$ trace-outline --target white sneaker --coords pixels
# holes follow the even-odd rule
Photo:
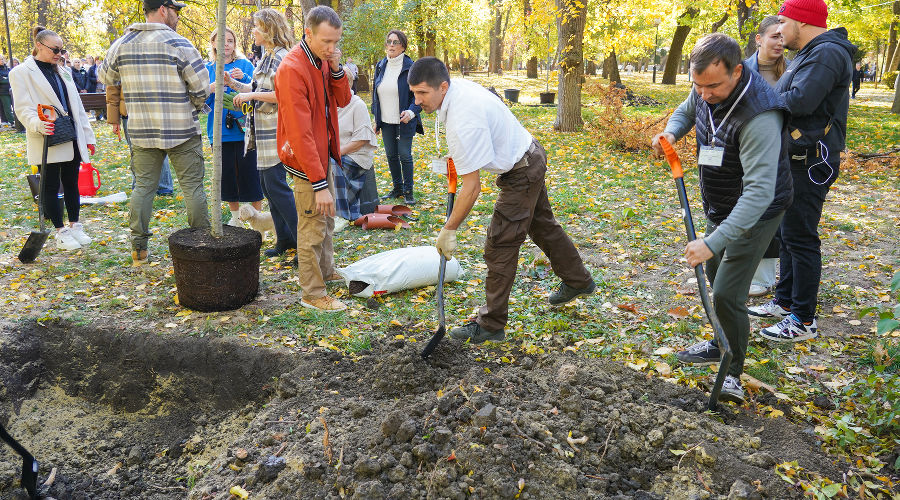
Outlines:
[[[68,251],[81,249],[81,245],[73,236],[71,228],[65,227],[57,231],[56,236],[56,244],[58,249]]]
[[[348,226],[349,222],[348,220],[341,217],[335,217],[335,222],[334,233],[338,233],[344,229]]]
[[[811,339],[817,337],[817,323],[814,317],[811,323],[807,325],[797,319],[796,315],[790,314],[778,323],[760,330],[759,335],[769,340],[784,342],[796,342]]]
[[[233,216],[226,225],[237,227],[244,227],[244,223],[243,222],[240,218]]]
[[[783,308],[773,299],[760,306],[756,306],[748,307],[748,315],[764,318],[769,318],[782,319],[791,314],[791,310]]]
[[[764,286],[759,284],[753,283],[749,289],[749,297],[757,297],[765,295],[770,291],[770,287]]]
[[[70,227],[69,231],[76,241],[82,246],[86,246],[92,244],[92,239],[84,232],[82,223],[76,222]]]

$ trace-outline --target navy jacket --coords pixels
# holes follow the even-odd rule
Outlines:
[[[758,50],[750,56],[742,61],[743,67],[750,69],[757,73],[759,72],[758,59]],[[786,64],[788,67],[792,61],[788,59],[784,59]]]
[[[98,79],[97,71],[98,67],[98,64],[93,64],[87,71],[87,82],[86,89],[88,93],[96,93],[97,89]]]
[[[824,129],[831,120],[832,126],[828,134],[819,140],[827,147],[832,158],[838,158],[837,154],[845,148],[846,127],[849,105],[849,90],[853,69],[852,57],[858,48],[847,39],[847,32],[845,28],[836,28],[825,32],[816,37],[800,50],[779,80],[775,90],[781,94],[790,112],[789,131],[810,131]]]
[[[407,123],[399,125],[399,135],[403,137],[413,137],[416,133],[425,134],[420,116],[421,107],[415,104],[415,99],[407,80],[409,68],[413,65],[413,60],[408,56],[404,54],[403,65],[397,82],[399,99],[399,111],[411,110],[416,116]],[[387,57],[376,63],[372,92],[372,109],[375,119],[375,130],[379,131],[384,124],[381,120],[381,112],[377,89],[383,78],[387,64]]]
[[[87,90],[88,76],[87,71],[83,68],[76,70],[72,67],[72,76],[75,83],[76,87],[79,91]]]

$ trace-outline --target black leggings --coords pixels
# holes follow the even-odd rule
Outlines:
[[[78,187],[78,178],[80,161],[77,154],[75,159],[66,162],[52,163],[47,164],[41,174],[46,176],[44,183],[43,197],[45,213],[57,229],[62,228],[63,224],[61,206],[58,201],[58,194],[61,181],[63,187],[65,204],[69,222],[79,222],[80,197]]]

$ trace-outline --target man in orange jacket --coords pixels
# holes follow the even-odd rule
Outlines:
[[[349,83],[340,64],[341,51],[336,47],[342,36],[342,24],[336,12],[328,6],[317,6],[307,13],[303,38],[282,61],[275,76],[275,92],[279,109],[277,137],[280,158],[286,170],[294,176],[294,195],[298,218],[297,241],[298,272],[302,291],[301,306],[327,312],[334,312],[346,309],[346,305],[327,294],[325,283],[342,279],[334,270],[332,238],[334,226],[335,207],[328,174],[329,157],[340,165],[341,160],[337,108],[346,106],[351,98]]]

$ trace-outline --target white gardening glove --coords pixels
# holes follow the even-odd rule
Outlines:
[[[453,254],[457,247],[456,230],[450,230],[442,228],[438,236],[437,237],[435,245],[440,255],[442,255],[448,260],[452,259]]]

